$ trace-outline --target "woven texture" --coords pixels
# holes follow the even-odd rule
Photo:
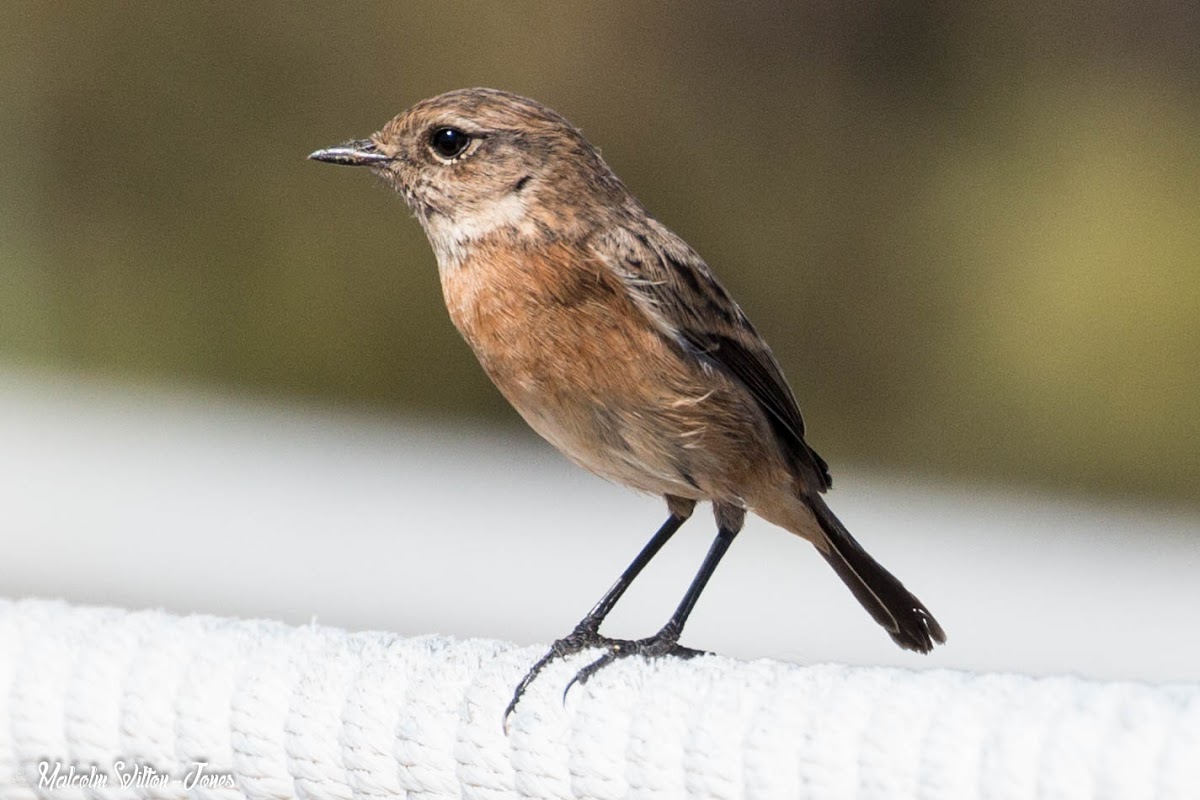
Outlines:
[[[1200,689],[1050,678],[739,662],[723,658],[620,662],[562,699],[563,688],[583,658],[552,666],[535,682],[504,732],[500,718],[514,686],[543,648],[432,637],[405,639],[386,634],[73,606],[54,601],[0,601],[0,798],[371,798],[648,797],[868,799],[1187,798],[1200,795]],[[200,762],[209,781],[185,786]]]

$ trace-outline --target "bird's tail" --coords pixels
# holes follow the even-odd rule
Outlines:
[[[929,652],[935,644],[943,644],[946,639],[943,629],[922,603],[904,587],[900,581],[877,562],[861,547],[819,495],[813,494],[806,498],[830,546],[818,549],[862,605],[900,647],[924,653]]]

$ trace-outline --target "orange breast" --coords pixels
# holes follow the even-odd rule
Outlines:
[[[602,476],[647,492],[697,498],[741,496],[745,477],[778,461],[762,450],[766,423],[742,391],[676,349],[635,305],[616,276],[586,252],[559,243],[534,254],[493,244],[476,246],[471,259],[441,275],[449,313],[493,382],[533,429],[576,462]]]
[[[535,253],[491,244],[475,245],[473,257],[443,274],[443,290],[452,319],[496,385],[522,414],[528,406],[569,404],[573,402],[607,402],[615,395],[626,397],[637,394],[637,362],[668,356],[657,333],[651,330],[622,288],[619,279],[585,252],[566,245],[553,245]]]

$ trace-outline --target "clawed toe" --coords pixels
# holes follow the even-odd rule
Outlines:
[[[677,645],[665,654],[674,657],[686,660],[700,656],[713,655],[710,651],[700,650]]]
[[[528,687],[544,668],[555,661],[566,658],[589,649],[600,648],[612,649],[620,645],[620,641],[601,636],[594,627],[581,623],[572,633],[554,642],[548,651],[529,670],[518,685],[504,713],[504,723],[506,730],[508,719]]]
[[[638,640],[615,639],[603,636],[594,628],[582,624],[569,635],[554,642],[546,654],[533,665],[515,689],[513,696],[504,713],[504,723],[507,730],[507,721],[528,687],[544,668],[555,661],[566,658],[589,649],[602,648],[607,652],[577,672],[564,688],[563,697],[564,702],[571,688],[577,684],[582,685],[603,668],[619,660],[633,656],[639,656],[650,659],[668,656],[687,659],[708,653],[679,645],[677,641],[679,632],[669,625],[651,637]]]
[[[639,640],[612,640],[605,654],[579,671],[567,685],[563,692],[564,701],[572,686],[577,684],[582,685],[602,669],[619,660],[633,656],[640,656],[647,659],[653,659],[667,656],[687,659],[709,654],[704,651],[682,646],[677,643],[678,632],[668,627],[651,637]]]

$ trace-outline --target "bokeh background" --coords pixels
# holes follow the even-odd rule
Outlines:
[[[173,387],[256,406],[368,415],[384,424],[516,442],[546,457],[487,381],[446,317],[429,246],[397,198],[363,174],[304,161],[311,150],[372,132],[408,104],[448,89],[484,84],[536,97],[570,117],[653,212],[704,255],[774,347],[806,412],[813,443],[841,475],[868,474],[928,487],[1006,492],[1019,507],[1037,498],[1171,517],[1171,536],[1195,537],[1200,501],[1200,8],[1191,3],[1094,0],[1030,6],[987,0],[973,3],[353,3],[7,2],[0,48],[0,373],[38,376],[9,403],[57,428],[29,408],[74,392],[85,408],[92,381],[129,387]],[[631,555],[659,512],[643,510],[624,551]],[[9,540],[32,537],[30,524],[9,526]],[[59,487],[65,506],[82,491],[70,481]],[[85,599],[140,600],[115,591]],[[1129,523],[1134,542],[1154,526]],[[12,456],[9,487],[26,460]]]
[[[1041,487],[1200,502],[1200,12],[1194,4],[1102,1],[1021,8],[1004,3],[643,4],[639,3],[355,4],[336,11],[289,3],[13,3],[0,36],[0,352],[7,358],[153,379],[196,381],[458,419],[468,415],[516,425],[446,320],[430,249],[397,200],[365,178],[304,162],[308,151],[370,132],[420,98],[462,86],[492,85],[539,98],[579,124],[643,201],[707,258],[776,348],[812,423],[815,443],[833,459]]]

